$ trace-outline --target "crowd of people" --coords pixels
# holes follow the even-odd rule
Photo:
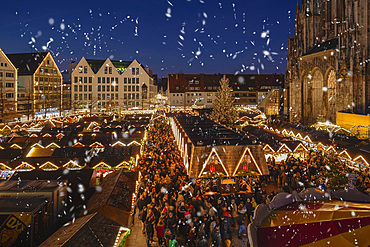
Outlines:
[[[138,198],[136,204],[139,218],[142,223],[142,233],[146,235],[148,247],[156,240],[160,246],[180,246],[184,245],[191,246],[230,246],[233,240],[231,232],[237,232],[239,238],[247,244],[246,227],[251,220],[253,212],[257,205],[268,200],[265,192],[259,189],[255,194],[245,193],[229,196],[224,196],[219,193],[212,193],[212,196],[205,196],[207,190],[202,189],[202,180],[192,180],[188,177],[169,125],[165,121],[165,119],[155,120],[148,133],[145,150],[138,166],[142,175]]]
[[[148,132],[144,152],[138,166],[142,175],[136,205],[139,219],[142,223],[142,232],[146,237],[148,247],[157,242],[161,246],[217,246],[229,246],[233,241],[233,234],[247,244],[246,229],[247,224],[251,222],[254,209],[261,203],[267,203],[275,196],[274,191],[268,195],[261,184],[275,184],[281,190],[290,193],[294,190],[298,191],[311,187],[320,187],[325,189],[325,182],[322,175],[328,167],[328,160],[320,153],[312,152],[303,160],[291,156],[278,164],[272,159],[268,160],[270,176],[261,177],[262,181],[256,180],[243,180],[240,184],[240,192],[232,195],[223,195],[217,190],[217,186],[211,183],[205,190],[202,179],[189,179],[170,127],[165,118],[159,118],[152,123]],[[359,174],[360,187],[370,187],[370,172],[364,172]]]
[[[279,188],[288,193],[295,191],[299,192],[307,188],[314,187],[318,187],[324,190],[328,188],[328,178],[331,178],[328,174],[333,175],[335,171],[331,171],[333,163],[337,162],[340,167],[343,168],[342,174],[346,177],[342,179],[342,184],[338,187],[342,186],[345,187],[348,182],[347,174],[352,173],[356,173],[357,179],[355,184],[355,188],[362,192],[366,193],[370,193],[370,174],[369,170],[357,170],[352,168],[348,165],[343,164],[337,155],[320,152],[315,152],[311,151],[305,158],[296,158],[292,155],[285,160],[278,163],[271,157],[267,160],[269,168],[270,174],[267,178],[267,182],[273,182],[278,184]]]

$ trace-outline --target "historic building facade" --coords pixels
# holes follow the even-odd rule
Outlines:
[[[336,112],[341,111],[347,111],[359,113],[369,113],[368,104],[370,97],[369,77],[370,69],[368,65],[369,43],[370,33],[368,29],[370,20],[368,13],[370,6],[370,1],[366,0],[303,0],[302,6],[297,2],[295,30],[294,38],[289,39],[289,46],[287,60],[287,66],[285,78],[285,113],[289,115],[291,121],[309,124],[319,121],[327,121],[336,122]]]
[[[128,109],[149,109],[157,91],[154,82],[152,72],[149,68],[144,68],[137,60],[131,61],[116,61],[108,59],[104,60],[86,59],[84,57],[77,63],[73,62],[69,64],[69,76],[71,84],[72,103],[72,107],[75,113],[82,112],[96,113],[102,111],[116,111]]]
[[[6,55],[17,70],[17,94],[16,98],[18,114],[30,118],[38,118],[54,116],[58,116],[62,109],[62,96],[61,92],[62,82],[62,75],[52,56],[49,52],[35,52],[33,53],[28,53],[6,54]]]
[[[7,120],[14,120],[14,117],[16,117],[17,107],[17,70],[12,63],[0,48],[0,120],[4,121]]]

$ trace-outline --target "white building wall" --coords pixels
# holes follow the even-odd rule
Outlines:
[[[76,104],[81,106],[82,105],[84,109],[80,109],[80,111],[90,112],[90,106],[92,106],[92,113],[95,113],[105,109],[106,111],[115,110],[123,110],[133,108],[140,108],[149,109],[151,105],[151,101],[154,97],[156,92],[156,87],[154,84],[153,79],[143,67],[139,64],[137,60],[133,61],[122,74],[119,74],[109,58],[105,61],[95,75],[85,58],[82,58],[71,74],[72,92],[72,108],[75,108]],[[147,99],[142,99],[142,87],[145,83],[147,87]]]

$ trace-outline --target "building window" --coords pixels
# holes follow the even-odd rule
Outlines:
[[[127,86],[125,84],[124,89],[125,93],[127,90]]]
[[[101,90],[101,85],[99,85],[98,88],[98,92],[102,91]]]
[[[111,90],[113,93],[114,90],[114,86],[111,86]]]
[[[79,66],[79,73],[82,73],[83,71],[83,66]]]
[[[109,67],[109,74],[112,74],[112,67]]]
[[[136,75],[139,75],[139,68],[136,68]]]
[[[98,100],[101,100],[101,94],[98,94]]]
[[[92,85],[89,85],[89,92],[92,92]]]
[[[104,74],[107,74],[108,70],[108,67],[105,67],[104,70]]]
[[[116,92],[115,97],[117,101],[118,98],[118,94]]]
[[[128,89],[129,93],[131,90],[131,86],[129,84]]]
[[[98,83],[101,83],[101,77],[98,77]]]
[[[92,94],[90,92],[89,96],[89,100],[92,100]]]
[[[79,77],[79,83],[82,83],[82,77]]]
[[[105,77],[102,78],[102,83],[105,83]]]
[[[127,78],[124,78],[124,84],[127,84]]]
[[[87,85],[84,85],[84,90],[86,93],[87,89]]]
[[[87,100],[87,94],[85,92],[84,96],[84,100]]]
[[[135,68],[132,68],[132,75],[135,75]]]
[[[130,85],[131,82],[131,78],[128,78],[128,82]]]
[[[79,91],[82,92],[82,85],[79,85]]]
[[[14,93],[6,93],[6,98],[14,98]]]
[[[212,103],[212,99],[207,99],[207,103]]]
[[[74,94],[74,100],[76,100],[77,102],[78,98],[78,94]]]
[[[14,78],[14,73],[6,73],[6,77],[9,77]]]
[[[48,73],[49,72],[48,69],[45,68],[45,73]]]
[[[84,72],[86,75],[87,71],[87,66],[84,66]]]
[[[107,86],[107,92],[111,91],[110,90],[110,86],[108,84]]]
[[[82,94],[79,94],[79,100],[82,100]]]
[[[139,84],[139,78],[136,78],[136,84]]]
[[[117,85],[118,83],[118,78],[115,78],[115,81]]]
[[[84,83],[87,83],[87,77],[84,77]]]
[[[139,99],[139,93],[136,93],[136,99]]]
[[[105,94],[102,94],[102,100],[105,100]]]
[[[127,98],[127,94],[124,94],[124,98],[126,101]]]
[[[50,60],[47,60],[47,65],[50,65]]]
[[[92,83],[92,77],[89,77],[89,83]]]
[[[102,91],[105,92],[105,85],[102,86]]]
[[[111,78],[107,77],[107,83],[110,83],[110,79]]]

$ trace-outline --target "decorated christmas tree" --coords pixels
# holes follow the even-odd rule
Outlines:
[[[234,104],[234,100],[232,96],[232,90],[229,85],[229,79],[227,79],[225,75],[224,75],[222,79],[220,81],[220,86],[218,90],[218,94],[215,101],[213,105],[213,112],[211,116],[212,119],[219,122],[223,124],[234,124],[236,121],[238,116],[238,112],[235,107]]]

